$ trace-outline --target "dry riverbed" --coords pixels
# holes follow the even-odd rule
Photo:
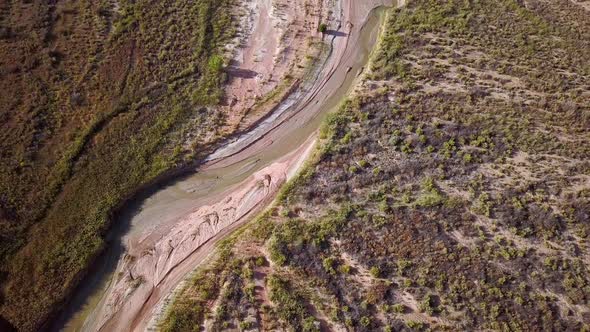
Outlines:
[[[306,44],[311,40],[323,38],[316,33],[319,21],[329,22],[329,31],[323,39],[330,49],[327,58],[319,60],[316,70],[309,71],[301,83],[295,82],[272,114],[252,131],[215,152],[198,171],[195,187],[183,190],[199,194],[197,199],[190,199],[177,204],[171,198],[166,215],[153,211],[157,217],[145,218],[147,224],[139,225],[142,220],[131,222],[134,229],[125,237],[126,252],[118,265],[107,291],[85,322],[84,330],[144,330],[162,301],[194,267],[202,261],[214,247],[215,243],[260,211],[272,201],[280,187],[293,175],[312,150],[315,135],[322,117],[318,115],[336,107],[350,89],[356,76],[361,73],[377,35],[379,21],[373,18],[370,28],[364,29],[373,8],[391,4],[391,0],[362,1],[347,0],[300,4],[298,1],[281,3],[262,0],[250,4],[247,18],[249,35],[243,38],[229,70],[235,72],[228,88],[228,98],[231,102],[225,107],[252,108],[256,105],[257,96],[267,94],[278,88],[277,77],[283,77],[304,60]],[[150,211],[147,205],[138,214]],[[236,125],[245,118],[234,119]],[[252,116],[251,121],[260,119]]]

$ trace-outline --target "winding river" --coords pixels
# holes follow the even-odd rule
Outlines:
[[[193,173],[165,186],[140,199],[126,208],[118,217],[108,239],[109,246],[77,291],[66,309],[51,330],[79,331],[84,330],[120,330],[112,325],[99,320],[97,312],[103,307],[113,285],[113,281],[120,272],[122,263],[129,251],[142,249],[143,242],[152,243],[174,230],[177,221],[200,207],[223,199],[228,191],[235,190],[251,177],[282,160],[288,155],[303,156],[311,151],[319,126],[329,112],[335,110],[354,86],[355,82],[367,64],[369,57],[378,37],[380,24],[383,20],[385,8],[380,6],[391,1],[373,1],[369,8],[358,9],[357,1],[351,0],[342,2],[350,7],[341,9],[349,12],[347,16],[355,18],[343,22],[342,33],[327,37],[332,44],[334,52],[326,62],[322,73],[318,72],[310,84],[295,92],[280,105],[277,111],[250,133],[239,138],[216,151]],[[150,292],[150,301],[146,300],[140,312],[147,312],[146,317],[153,315],[153,308],[165,298],[178,284],[200,260],[188,260],[184,270],[180,269],[177,277],[165,279],[167,286],[156,296]],[[133,313],[132,322],[125,329],[145,329],[149,319]],[[222,235],[211,237],[200,251],[210,250]],[[265,206],[256,206],[255,213]],[[362,22],[357,27],[350,22]]]

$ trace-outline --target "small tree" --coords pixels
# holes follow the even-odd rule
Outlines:
[[[322,33],[323,34],[325,34],[327,31],[328,27],[326,23],[321,23],[319,26],[318,31]]]
[[[216,55],[213,55],[209,58],[208,63],[209,69],[215,73],[218,73],[223,67],[223,59],[221,56],[214,54]]]

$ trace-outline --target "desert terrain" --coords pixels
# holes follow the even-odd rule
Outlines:
[[[0,102],[0,326],[1,330],[130,331],[413,331],[449,330],[590,331],[590,37],[590,21],[588,1],[567,0],[431,1],[351,0],[95,1],[30,1],[0,4]]]

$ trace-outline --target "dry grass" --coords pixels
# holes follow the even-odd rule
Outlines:
[[[298,330],[347,329],[359,331],[424,329],[473,330],[585,330],[590,325],[590,249],[587,242],[590,235],[590,163],[590,110],[587,102],[590,85],[590,69],[585,55],[590,53],[589,19],[571,1],[441,1],[416,0],[390,15],[385,36],[366,82],[338,113],[331,116],[322,132],[327,138],[321,158],[281,195],[279,204],[259,219],[231,245],[230,257],[242,270],[261,255],[269,264],[264,292],[287,288],[292,296],[271,297],[270,305],[257,300],[246,304],[248,279],[242,276],[231,297],[218,302],[229,315],[220,316],[216,330],[224,330],[248,319],[265,331],[280,327]],[[293,308],[295,315],[280,315],[284,307]],[[189,289],[180,299],[195,295]],[[257,247],[249,254],[244,247]]]
[[[112,214],[120,204],[142,186],[204,151],[221,138],[217,131],[225,117],[211,106],[221,102],[225,75],[221,69],[226,45],[234,35],[231,1],[117,1],[103,0],[87,2],[67,1],[51,2],[43,1],[3,2],[0,16],[0,76],[0,227],[0,247],[2,294],[0,298],[0,314],[23,330],[33,330],[46,321],[73,288],[100,250]],[[193,143],[185,149],[178,148],[185,139]]]

